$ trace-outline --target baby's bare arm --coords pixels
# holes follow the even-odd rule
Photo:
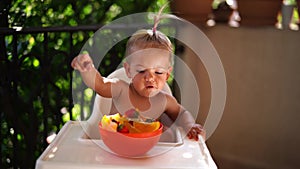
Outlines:
[[[174,121],[178,121],[176,122],[182,126],[187,126],[187,125],[195,123],[195,121],[193,117],[189,113],[185,113],[186,110],[185,109],[182,105],[180,105],[174,97],[170,95],[166,95],[167,101],[166,110],[166,114]],[[181,117],[184,115],[184,118]]]
[[[91,88],[100,95],[104,97],[112,97],[112,85],[116,84],[119,81],[108,79],[106,78],[101,76],[101,75],[98,71],[94,66],[92,60],[88,54],[81,54],[74,58],[71,64],[71,65],[74,69],[79,71],[85,84],[90,88]]]
[[[198,136],[199,134],[203,136],[205,140],[205,131],[201,125],[196,123],[194,118],[189,111],[185,110],[176,100],[174,97],[170,96],[171,97],[167,97],[168,102],[167,103],[167,108],[166,112],[168,116],[180,126],[184,129],[190,139],[193,139],[198,140]]]

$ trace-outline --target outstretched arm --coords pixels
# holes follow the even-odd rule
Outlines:
[[[166,111],[167,115],[177,124],[182,127],[187,134],[187,136],[191,139],[195,139],[197,142],[198,138],[199,133],[205,140],[205,131],[201,125],[196,123],[194,118],[193,117],[190,112],[185,109],[178,103],[174,97],[170,96],[168,96],[167,110]]]
[[[81,54],[76,57],[73,60],[71,64],[71,65],[74,69],[79,71],[85,84],[90,88],[91,88],[95,91],[100,95],[104,97],[112,97],[112,91],[111,89],[113,84],[117,83],[117,81],[114,81],[101,76],[101,75],[96,68],[95,68],[92,60],[88,54]]]
[[[186,133],[187,131],[187,136],[191,139],[195,139],[197,142],[198,138],[199,133],[205,140],[206,134],[204,129],[201,124],[196,123],[193,117],[190,112],[184,109],[181,109],[181,111],[178,116],[178,120],[176,121],[178,125],[182,126],[184,129]]]

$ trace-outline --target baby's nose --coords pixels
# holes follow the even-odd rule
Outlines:
[[[152,81],[154,79],[154,75],[153,72],[149,71],[147,71],[145,75],[146,82],[147,81]]]

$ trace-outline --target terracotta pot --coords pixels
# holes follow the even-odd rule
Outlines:
[[[241,25],[273,25],[276,23],[277,19],[278,12],[281,10],[281,6],[282,2],[281,0],[237,0],[238,4],[238,10],[242,19],[241,21]]]
[[[170,3],[171,9],[173,13],[174,14],[189,21],[193,23],[204,23],[207,19],[212,10],[212,1],[214,0],[190,0],[186,1],[182,0],[171,0]]]

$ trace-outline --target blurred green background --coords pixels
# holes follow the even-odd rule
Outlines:
[[[1,168],[34,168],[36,160],[47,146],[49,144],[46,139],[54,133],[58,132],[65,122],[78,119],[82,115],[84,111],[89,112],[90,106],[90,100],[94,98],[94,93],[89,89],[85,90],[77,96],[82,98],[82,104],[77,104],[73,105],[71,84],[72,78],[72,70],[70,66],[71,59],[79,53],[83,45],[93,34],[97,29],[115,19],[127,15],[140,12],[153,12],[158,11],[160,7],[167,3],[167,0],[86,0],[82,1],[66,0],[62,1],[54,0],[1,0],[0,5],[0,69],[1,73],[0,78],[0,99],[1,127],[0,131],[1,153]],[[124,40],[110,51],[102,62],[100,71],[104,76],[112,72],[118,65],[122,59],[126,40]],[[166,12],[169,11],[169,7],[167,7]],[[89,105],[84,107],[81,105]]]

